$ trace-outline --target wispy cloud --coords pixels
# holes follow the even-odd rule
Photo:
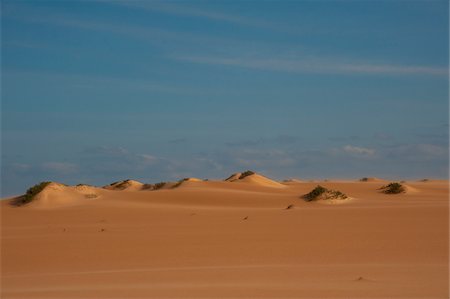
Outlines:
[[[342,62],[333,60],[326,58],[311,57],[307,58],[287,58],[271,57],[263,58],[241,57],[224,57],[202,56],[180,56],[172,57],[178,60],[201,64],[236,67],[254,69],[266,71],[275,71],[301,73],[349,74],[375,74],[408,75],[427,75],[448,76],[448,68],[444,67],[422,66],[411,66],[383,64],[377,64],[354,62]]]
[[[132,79],[125,77],[99,76],[89,75],[70,74],[59,72],[25,71],[18,71],[5,69],[3,73],[4,80],[24,80],[24,78],[37,82],[41,82],[44,84],[50,83],[80,90],[101,90],[108,91],[112,89],[116,89],[131,91],[141,91],[151,93],[162,93],[182,95],[197,95],[217,93],[217,91],[210,88],[198,88],[185,84],[181,85],[164,83],[153,80],[143,79]]]
[[[254,139],[250,139],[233,141],[225,142],[225,145],[232,147],[253,146],[268,145],[272,144],[283,145],[291,145],[301,140],[300,139],[299,137],[290,135],[282,134],[283,135],[279,135],[269,138],[264,138],[262,137]]]
[[[423,143],[417,144],[410,144],[396,145],[385,149],[385,155],[387,159],[393,159],[401,161],[418,162],[426,162],[435,160],[445,162],[441,165],[448,167],[449,151],[448,145],[442,145]]]
[[[98,18],[85,16],[81,17],[75,14],[58,12],[41,9],[31,8],[25,5],[17,5],[15,2],[9,11],[2,14],[2,18],[18,20],[22,22],[55,26],[63,28],[70,28],[80,30],[110,34],[113,34],[146,42],[150,44],[164,46],[170,43],[177,43],[178,47],[185,46],[192,44],[209,44],[231,42],[221,38],[217,38],[213,36],[206,36],[199,34],[195,34],[185,31],[180,31],[169,30],[155,26],[144,25],[140,24],[138,25],[128,22],[113,20],[99,20]],[[7,44],[12,46],[33,47],[37,45],[18,41],[7,41]]]
[[[146,1],[120,1],[100,1],[114,4],[144,10],[189,17],[194,17],[240,25],[246,26],[267,28],[268,27],[273,27],[276,25],[269,22],[236,15],[236,14],[225,13],[191,6],[176,4],[172,2]]]
[[[65,175],[77,172],[78,170],[78,165],[74,164],[75,163],[61,162],[46,162],[41,165],[42,170],[48,172],[52,173],[57,174]]]
[[[372,156],[375,154],[375,150],[370,148],[360,147],[349,145],[347,145],[343,147],[343,151],[347,153],[356,155],[361,156]]]
[[[245,68],[266,71],[288,72],[296,73],[339,74],[406,75],[427,75],[448,77],[448,67],[439,66],[407,65],[359,60],[355,61],[340,57],[333,58],[310,55],[303,49],[278,44],[274,45],[256,41],[230,39],[188,32],[180,32],[147,26],[95,20],[75,17],[69,14],[57,14],[46,12],[29,11],[25,9],[19,14],[6,16],[28,22],[46,24],[119,35],[143,41],[164,48],[167,53],[165,57],[174,60],[199,64]],[[113,1],[111,3],[146,9],[215,19],[238,23],[245,23],[250,21],[241,17],[208,11],[191,7],[186,7],[170,3],[130,1]],[[194,55],[173,53],[175,50],[185,53],[197,53]],[[252,25],[261,24],[251,21]],[[223,53],[235,53],[226,55]]]

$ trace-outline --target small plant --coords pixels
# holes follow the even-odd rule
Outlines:
[[[225,181],[228,181],[232,179],[233,177],[234,179],[237,174],[233,174],[231,175],[227,178],[226,177]]]
[[[143,185],[142,188],[143,190],[154,189],[154,185],[152,184],[147,184],[147,183]]]
[[[154,184],[153,189],[153,190],[157,190],[163,188],[166,184],[166,182],[161,182]]]
[[[381,188],[385,194],[397,194],[402,193],[406,191],[404,186],[399,183],[395,182],[393,182]]]
[[[40,192],[52,182],[46,181],[35,185],[29,188],[23,196],[18,199],[20,200],[16,203],[19,205],[23,205],[29,203],[34,199],[37,194]]]
[[[339,191],[335,190],[331,190],[330,193],[331,191],[332,198],[343,199],[345,199],[349,197],[345,194]]]
[[[126,181],[123,181],[114,186],[116,188],[121,190],[125,189],[130,185],[129,180],[124,180]]]
[[[362,182],[368,182],[369,180],[369,178],[365,177],[364,177],[359,180]]]
[[[328,200],[329,199],[345,199],[349,197],[345,194],[339,191],[335,190],[330,190],[322,186],[318,185],[319,186],[315,187],[312,191],[302,197],[306,201],[312,201],[320,199]]]
[[[176,183],[176,184],[172,186],[172,188],[176,188],[178,187],[184,182],[189,180],[189,178],[184,178],[180,180]]]
[[[304,199],[307,201],[311,201],[316,199],[321,195],[327,191],[327,189],[319,185],[312,190],[312,191],[305,195],[304,194]]]
[[[241,174],[239,178],[240,179],[242,179],[248,176],[255,174],[255,172],[248,170],[242,173]]]

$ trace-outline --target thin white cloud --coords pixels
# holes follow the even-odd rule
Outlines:
[[[419,143],[421,144],[409,144],[399,145],[386,149],[386,156],[390,158],[405,161],[412,161],[416,162],[420,161],[443,160],[448,161],[449,147],[445,146],[433,144]]]
[[[364,74],[381,74],[404,75],[412,75],[416,74],[429,75],[448,76],[448,68],[442,67],[418,66],[391,65],[387,64],[374,64],[354,62],[345,62],[333,61],[329,59],[311,58],[311,57],[303,59],[299,58],[276,58],[270,57],[266,58],[238,57],[231,57],[187,56],[174,56],[173,58],[178,60],[201,64],[228,66],[255,69],[267,71],[276,71],[300,73],[351,74],[355,73]]]
[[[80,75],[54,72],[56,73],[47,72],[4,70],[3,73],[4,80],[22,80],[26,79],[35,82],[42,82],[42,84],[52,83],[60,86],[64,85],[67,88],[75,88],[78,90],[103,90],[107,91],[120,86],[120,90],[137,91],[174,94],[179,95],[193,95],[216,94],[217,90],[210,88],[197,88],[184,83],[184,85],[172,84],[171,85],[151,80],[139,79],[132,79],[124,77],[99,76],[87,75]]]
[[[78,171],[78,167],[76,164],[64,162],[46,162],[41,165],[42,170],[58,174],[65,175],[77,172]]]
[[[131,8],[141,9],[149,11],[153,11],[182,16],[203,18],[215,21],[219,21],[234,24],[255,27],[271,27],[275,25],[268,22],[249,18],[233,14],[229,14],[197,7],[176,4],[172,2],[146,1],[100,1],[124,6]]]
[[[370,148],[360,147],[349,145],[347,145],[343,147],[343,151],[347,153],[364,156],[372,156],[374,155],[376,151],[375,150]]]
[[[210,54],[194,55],[169,55],[167,57],[175,60],[200,64],[246,68],[267,71],[274,71],[300,73],[338,74],[370,74],[393,75],[423,75],[448,76],[448,67],[411,65],[399,65],[384,63],[374,63],[348,60],[341,58],[332,58],[309,56],[304,53],[299,57],[299,49],[294,50],[294,55],[286,52],[287,48],[280,45],[274,45],[251,41],[233,40],[184,32],[176,32],[153,27],[131,25],[126,23],[122,24],[92,20],[75,18],[71,15],[41,13],[25,10],[20,14],[6,16],[28,22],[48,24],[86,30],[110,33],[129,37],[164,47],[175,47],[180,51],[196,53],[207,50]],[[180,6],[168,3],[150,2],[122,2],[113,2],[114,3],[137,7],[143,6],[149,9],[166,10],[175,13],[195,15],[237,22],[245,22],[243,18],[231,16]],[[220,56],[224,51],[228,53],[240,53],[230,56]],[[264,48],[266,53],[260,53]],[[200,50],[197,45],[202,45]]]

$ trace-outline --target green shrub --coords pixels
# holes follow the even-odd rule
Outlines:
[[[241,174],[239,178],[240,179],[242,179],[248,176],[255,174],[255,172],[248,170],[242,173]]]
[[[29,203],[34,199],[37,194],[41,192],[44,188],[50,184],[52,182],[46,181],[45,181],[31,187],[26,191],[25,195],[22,196],[17,203],[19,205],[23,205]]]
[[[319,185],[312,190],[312,191],[302,197],[306,201],[312,201],[320,199],[326,199],[324,200],[333,199],[345,199],[349,197],[345,194],[339,191],[335,190],[330,190],[326,188]]]
[[[389,194],[397,194],[402,193],[406,191],[404,186],[399,183],[395,182],[394,182],[382,187],[384,193]]]

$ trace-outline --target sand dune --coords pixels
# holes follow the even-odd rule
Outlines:
[[[449,187],[447,181],[411,182],[406,186],[417,191],[393,195],[383,194],[379,190],[386,182],[363,183],[352,181],[335,181],[319,182],[326,188],[340,191],[358,200],[347,201],[345,205],[331,205],[304,201],[301,196],[317,186],[316,182],[283,185],[283,188],[273,188],[266,178],[259,175],[250,175],[233,181],[217,181],[183,180],[179,187],[151,191],[136,189],[111,190],[84,185],[70,186],[54,183],[49,185],[30,203],[19,207],[11,205],[12,199],[1,201],[2,231],[2,279],[1,298],[343,298],[448,298],[448,203]]]
[[[230,182],[247,183],[255,185],[267,187],[283,188],[286,187],[282,184],[276,181],[270,179],[262,175],[249,171],[242,173],[235,173],[225,180],[226,181]]]
[[[363,178],[362,178],[358,181],[365,182],[383,182],[387,181],[376,177],[365,177]]]
[[[282,184],[293,184],[302,183],[303,181],[298,179],[294,179],[294,178],[292,179],[287,179],[282,181]]]
[[[104,189],[111,190],[131,191],[134,191],[143,189],[144,184],[140,182],[133,180],[128,179],[128,180],[119,181],[103,187]]]
[[[174,185],[173,188],[177,188],[183,186],[183,187],[192,185],[191,183],[203,182],[201,181],[203,180],[196,178],[184,178]]]
[[[100,188],[85,185],[71,186],[67,186],[56,182],[52,182],[41,191],[29,205],[30,207],[41,208],[53,208],[73,206],[77,205],[81,205],[88,201],[100,198],[101,191]]]

